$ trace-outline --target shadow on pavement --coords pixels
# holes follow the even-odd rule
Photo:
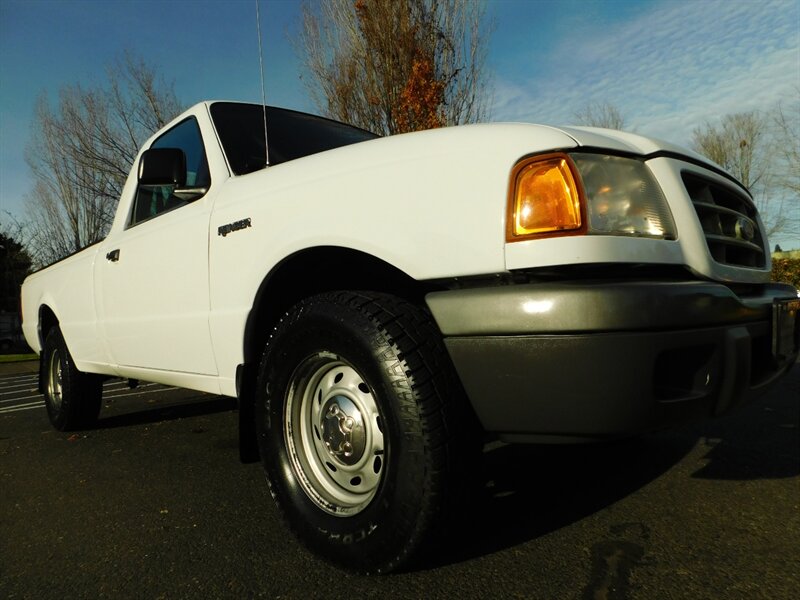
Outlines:
[[[707,463],[693,474],[693,478],[725,481],[792,478],[800,475],[800,381],[800,373],[796,369],[782,384],[783,393],[772,393],[741,409],[731,416],[708,421],[697,428],[697,432],[708,450],[703,458]]]
[[[229,411],[236,410],[236,399],[222,396],[201,400],[195,397],[185,400],[179,404],[171,404],[152,409],[142,411],[130,412],[103,417],[103,412],[96,425],[96,429],[106,429],[156,423]]]
[[[455,535],[450,536],[438,560],[426,566],[438,567],[486,555],[530,540],[567,526],[603,509],[641,488],[674,466],[692,449],[698,439],[686,437],[676,438],[644,437],[630,440],[591,445],[563,446],[499,446],[486,451],[483,456],[483,491],[465,507],[464,514],[458,516]]]
[[[629,440],[597,445],[575,446],[499,446],[484,452],[481,468],[481,491],[465,508],[465,514],[457,518],[457,534],[447,541],[436,567],[489,554],[536,538],[576,522],[609,506],[642,488],[678,464],[695,446],[701,450],[701,466],[691,474],[692,478],[718,480],[751,480],[792,478],[800,475],[800,369],[796,369],[766,395],[722,418],[714,418],[667,431]]]

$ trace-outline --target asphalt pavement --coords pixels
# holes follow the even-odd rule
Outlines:
[[[412,571],[380,578],[348,575],[311,556],[288,534],[269,496],[260,465],[238,463],[235,400],[150,384],[132,391],[120,380],[106,382],[99,426],[90,432],[62,433],[51,430],[35,381],[35,362],[0,369],[0,598],[523,598],[601,600],[626,599],[796,598],[800,579],[800,366],[764,397],[728,416],[623,442],[591,446],[514,447],[494,444],[487,447],[479,469],[484,491],[470,502],[459,532],[435,559]]]

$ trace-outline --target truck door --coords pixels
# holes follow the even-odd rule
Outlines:
[[[99,311],[110,355],[117,365],[195,374],[216,375],[217,370],[212,348],[209,327],[208,227],[214,193],[201,134],[196,119],[191,116],[160,136],[151,148],[180,148],[186,155],[186,186],[206,191],[196,197],[176,196],[170,186],[152,187],[139,186],[124,230],[113,233],[106,240],[97,268],[100,304]]]

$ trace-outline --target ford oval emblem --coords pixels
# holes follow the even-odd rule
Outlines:
[[[743,217],[737,219],[735,227],[736,237],[748,241],[752,241],[755,236],[755,229],[753,224],[750,220]]]

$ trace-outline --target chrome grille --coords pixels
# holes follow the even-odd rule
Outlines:
[[[715,261],[725,265],[755,268],[765,267],[764,238],[758,224],[756,208],[748,197],[716,182],[685,171],[682,175],[684,184],[692,201],[703,230],[710,253]]]

